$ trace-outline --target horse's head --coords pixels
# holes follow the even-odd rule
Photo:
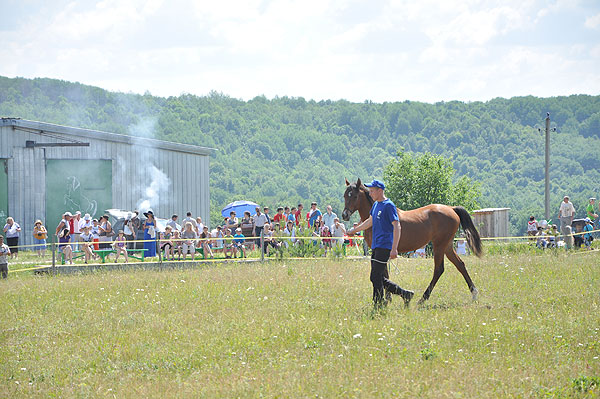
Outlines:
[[[346,185],[347,187],[344,194],[345,207],[342,213],[342,220],[348,221],[354,212],[359,209],[359,205],[361,200],[360,192],[362,185],[360,178],[356,182],[351,184],[346,178]]]

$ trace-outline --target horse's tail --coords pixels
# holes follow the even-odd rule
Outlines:
[[[481,239],[477,230],[473,223],[472,219],[465,207],[457,206],[452,208],[456,212],[460,219],[460,223],[462,227],[465,232],[468,245],[471,250],[476,256],[481,257],[482,255],[482,246]]]

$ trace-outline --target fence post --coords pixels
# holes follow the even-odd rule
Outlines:
[[[55,275],[56,273],[56,256],[55,249],[56,251],[55,242],[55,237],[53,234],[51,237],[51,241],[52,259],[52,267],[51,271],[52,275]]]
[[[264,229],[262,229],[260,235],[260,246],[261,262],[264,261]]]
[[[159,267],[162,268],[162,255],[160,250],[158,236],[158,231],[155,235],[155,243],[156,251],[158,255],[159,261]]]

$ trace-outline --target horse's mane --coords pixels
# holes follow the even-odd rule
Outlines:
[[[365,195],[371,207],[373,206],[374,201],[370,195],[369,191],[365,186],[361,184],[361,186],[359,187],[362,192],[364,192]]]

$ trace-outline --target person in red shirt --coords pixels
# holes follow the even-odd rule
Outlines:
[[[303,207],[304,206],[300,203],[299,202],[297,209],[297,210],[295,213],[295,218],[296,226],[299,226],[301,219]]]
[[[275,223],[279,223],[281,225],[285,225],[285,214],[283,213],[284,209],[283,207],[279,207],[278,206],[276,215],[272,218]]]

